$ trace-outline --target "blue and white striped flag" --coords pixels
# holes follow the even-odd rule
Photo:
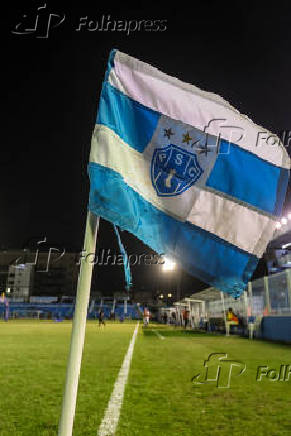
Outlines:
[[[100,99],[98,116],[92,140],[89,170],[91,184],[89,206],[90,210],[133,234],[158,253],[167,255],[179,261],[183,268],[193,275],[215,287],[236,297],[243,291],[274,232],[277,218],[281,213],[288,182],[290,160],[286,151],[279,139],[241,114],[222,98],[167,75],[149,65],[114,49],[110,56]]]

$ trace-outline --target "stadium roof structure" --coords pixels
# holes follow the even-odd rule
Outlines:
[[[283,244],[290,243],[291,241],[291,228],[290,230],[291,225],[290,224],[290,228],[289,225],[285,227],[287,228],[279,231],[277,230],[272,241],[270,241],[267,251],[268,249],[277,248],[281,248]]]
[[[190,301],[216,301],[221,299],[221,292],[215,288],[214,287],[210,287],[201,291],[193,294],[189,297],[185,297],[183,300],[174,303],[174,306],[183,306],[188,305],[189,300]]]
[[[184,306],[188,306],[188,301],[185,299],[182,300],[177,302],[172,303],[174,304],[172,305],[176,307],[178,306],[182,307]]]
[[[206,289],[205,289],[202,291],[192,294],[190,297],[186,298],[186,301],[192,300],[211,301],[219,300],[221,297],[221,292],[215,288],[214,287],[210,287]]]

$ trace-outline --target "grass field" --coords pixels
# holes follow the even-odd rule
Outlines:
[[[279,370],[281,364],[291,364],[291,346],[261,341],[251,341],[237,337],[227,337],[185,332],[168,327],[155,325],[144,331],[140,326],[135,346],[116,436],[142,436],[157,435],[162,436],[219,435],[223,434],[243,436],[264,435],[272,436],[291,435],[291,376],[289,381],[271,381],[265,377],[261,382],[256,381],[257,366],[265,365]],[[12,321],[8,323],[0,322],[0,436],[56,436],[62,397],[71,327],[70,322]],[[108,323],[104,329],[100,329],[95,322],[88,322],[75,421],[74,435],[96,435],[135,327],[134,323]],[[196,386],[191,380],[194,375],[202,371],[204,361],[212,353],[227,353],[229,359],[243,361],[246,365],[246,370],[241,376],[232,376],[230,389],[217,388],[215,382]]]

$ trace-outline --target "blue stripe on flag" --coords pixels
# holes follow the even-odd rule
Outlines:
[[[105,81],[108,81],[108,79],[111,69],[114,68],[114,58],[117,51],[117,49],[112,49],[110,52],[109,59],[108,57],[107,69],[105,75]]]
[[[106,82],[103,85],[99,106],[99,110],[97,120],[97,124],[103,124],[111,129],[130,146],[140,152],[142,152],[149,143],[156,128],[161,115],[157,112],[145,107],[139,103],[126,96]]]
[[[139,194],[126,184],[119,173],[95,163],[90,163],[88,168],[91,184],[89,203],[89,209],[96,214],[132,233],[158,253],[172,256],[178,259],[181,264],[189,273],[218,288],[235,296],[240,294],[250,279],[258,261],[257,257],[243,251],[212,234],[187,222],[181,222],[164,213],[145,200]]]
[[[282,168],[280,174],[280,178],[278,183],[277,194],[277,201],[275,206],[274,213],[276,215],[281,216],[284,202],[288,185],[289,177],[289,170]]]
[[[288,170],[280,168],[266,161],[234,144],[230,144],[222,139],[221,143],[220,152],[217,157],[214,167],[205,185],[227,194],[251,205],[257,208],[272,214],[280,215],[283,204],[285,191],[288,180]],[[222,153],[229,149],[229,153]]]

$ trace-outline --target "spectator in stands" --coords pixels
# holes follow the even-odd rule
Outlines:
[[[100,310],[99,315],[99,327],[103,326],[101,325],[105,326],[104,314],[103,310]]]
[[[230,328],[231,326],[235,326],[234,329],[236,329],[239,323],[238,321],[238,317],[236,315],[233,311],[231,307],[229,307],[228,311],[226,314],[226,326],[225,324],[226,332],[227,337],[230,333]]]
[[[230,322],[236,322],[238,325],[238,318],[233,311],[231,307],[228,309],[227,316],[227,321]]]

